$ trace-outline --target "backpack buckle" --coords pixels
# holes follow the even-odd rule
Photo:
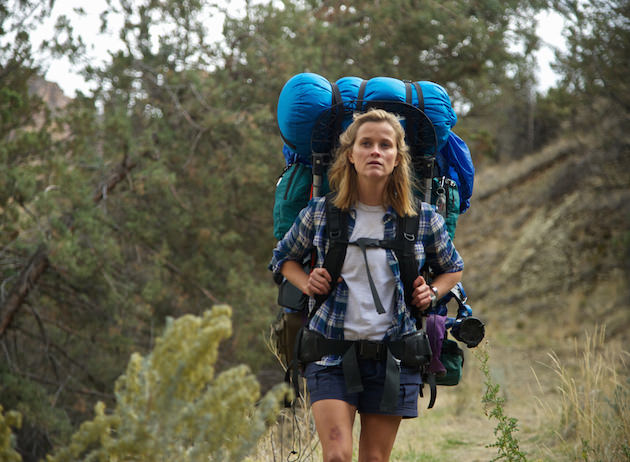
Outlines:
[[[370,359],[379,360],[383,358],[383,354],[386,348],[385,344],[381,342],[372,341],[368,340],[358,340],[358,355],[360,359]]]
[[[413,242],[415,242],[416,238],[417,237],[413,234],[407,233],[403,233],[403,237],[407,240]]]

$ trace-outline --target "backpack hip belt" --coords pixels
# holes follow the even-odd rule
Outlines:
[[[295,356],[301,364],[317,361],[328,355],[337,355],[342,357],[342,365],[347,393],[363,392],[358,361],[362,359],[368,359],[380,361],[386,361],[386,371],[383,394],[380,406],[381,411],[392,412],[396,410],[400,383],[400,365],[419,369],[427,365],[431,358],[431,350],[426,333],[421,329],[398,340],[381,342],[365,340],[348,340],[328,339],[321,334],[305,327],[301,329],[295,347]]]
[[[427,364],[431,357],[431,350],[425,330],[419,330],[395,341],[350,340],[330,339],[317,332],[304,327],[299,335],[301,339],[296,346],[298,350],[296,356],[302,364],[320,360],[324,356],[333,355],[344,356],[350,348],[354,347],[358,359],[386,360],[388,351],[405,367],[421,367]]]

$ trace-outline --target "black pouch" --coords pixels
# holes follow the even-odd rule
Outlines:
[[[431,347],[426,333],[423,329],[406,336],[392,346],[392,353],[399,359],[404,366],[411,367],[422,367],[428,364],[431,359]]]
[[[298,335],[299,343],[297,353],[297,358],[300,363],[305,364],[311,362],[320,360],[323,355],[322,352],[321,342],[326,339],[319,333],[311,330],[306,327],[303,327]]]
[[[280,306],[288,308],[295,311],[302,311],[307,309],[308,305],[308,296],[288,281],[288,280],[284,279],[279,285],[279,289],[277,302]]]

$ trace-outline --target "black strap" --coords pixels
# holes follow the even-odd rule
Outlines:
[[[369,360],[384,361],[386,369],[382,400],[379,408],[384,411],[391,412],[396,409],[400,384],[400,365],[419,369],[425,367],[430,361],[431,350],[425,332],[420,332],[393,342],[379,342],[367,340],[350,340],[326,338],[320,333],[303,328],[298,335],[295,352],[296,358],[303,364],[318,360],[329,355],[342,356],[342,368],[347,391],[351,393],[361,392],[364,388],[362,382],[359,361],[365,359]],[[299,391],[297,384],[297,376],[294,368],[293,384],[296,395]]]
[[[418,236],[419,222],[419,214],[412,216],[398,216],[396,241],[399,245],[394,250],[399,264],[401,279],[403,285],[406,305],[411,308],[412,295],[413,291],[413,284],[419,273],[418,268],[418,264],[415,253],[415,244]]]
[[[405,102],[408,104],[412,105],[412,85],[411,81],[405,80],[404,79],[405,89]]]
[[[398,396],[400,388],[400,378],[401,370],[399,365],[392,353],[390,349],[387,350],[386,371],[383,391],[383,395],[379,407],[381,411],[391,413],[396,412],[398,405]]]
[[[363,112],[364,101],[366,87],[368,82],[367,80],[362,80],[359,87],[357,98],[356,109],[354,109],[358,112]]]
[[[424,112],[424,102],[423,93],[420,85],[419,82],[412,82],[412,85],[415,87],[418,100],[417,108]]]
[[[386,367],[382,398],[379,407],[382,412],[395,412],[398,404],[398,397],[400,386],[400,367],[394,356],[389,348],[386,349]],[[351,342],[350,346],[345,352],[342,357],[342,367],[347,393],[359,393],[364,390],[358,360],[357,342]]]
[[[338,280],[341,274],[341,271],[346,254],[348,242],[348,213],[333,205],[333,194],[329,193],[326,197],[325,211],[326,215],[326,224],[329,243],[329,249],[325,256],[323,266],[328,272],[331,277],[331,291],[329,294],[315,295],[316,304],[311,313],[311,316],[334,291]]]
[[[332,99],[331,106],[334,110],[333,118],[334,118],[332,138],[333,146],[335,146],[337,142],[342,131],[342,126],[344,114],[344,107],[342,98],[341,93],[338,86],[335,82],[331,82],[332,95]]]
[[[294,347],[293,357],[291,361],[287,366],[285,373],[284,381],[288,386],[293,385],[294,396],[292,400],[289,400],[285,394],[284,403],[284,407],[289,408],[293,405],[300,395],[299,383],[299,358],[301,355],[300,346],[301,348],[303,334],[305,329],[301,327],[296,336]]]
[[[428,408],[429,409],[433,408],[434,405],[436,400],[437,392],[436,375],[433,373],[429,373],[425,378],[429,386],[430,390],[430,397],[429,401]]]

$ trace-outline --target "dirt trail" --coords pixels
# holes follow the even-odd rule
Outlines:
[[[480,369],[480,362],[469,349],[466,353],[466,373],[458,387],[439,387],[437,405],[431,410],[426,410],[427,398],[420,399],[421,413],[419,418],[402,422],[391,462],[425,461],[434,462],[461,460],[469,462],[486,462],[497,456],[497,448],[487,446],[496,443],[497,437],[493,434],[498,420],[487,417],[482,403],[485,387]],[[552,390],[553,372],[543,364],[548,363],[545,352],[541,351],[533,354],[512,348],[488,346],[487,350],[490,356],[489,364],[492,381],[500,386],[500,397],[505,399],[504,414],[517,419],[518,431],[513,434],[519,442],[521,450],[528,455],[528,460],[539,460],[544,451],[544,442],[540,440],[541,425],[546,427],[547,417],[540,402],[541,398]],[[539,380],[544,384],[541,391]]]

